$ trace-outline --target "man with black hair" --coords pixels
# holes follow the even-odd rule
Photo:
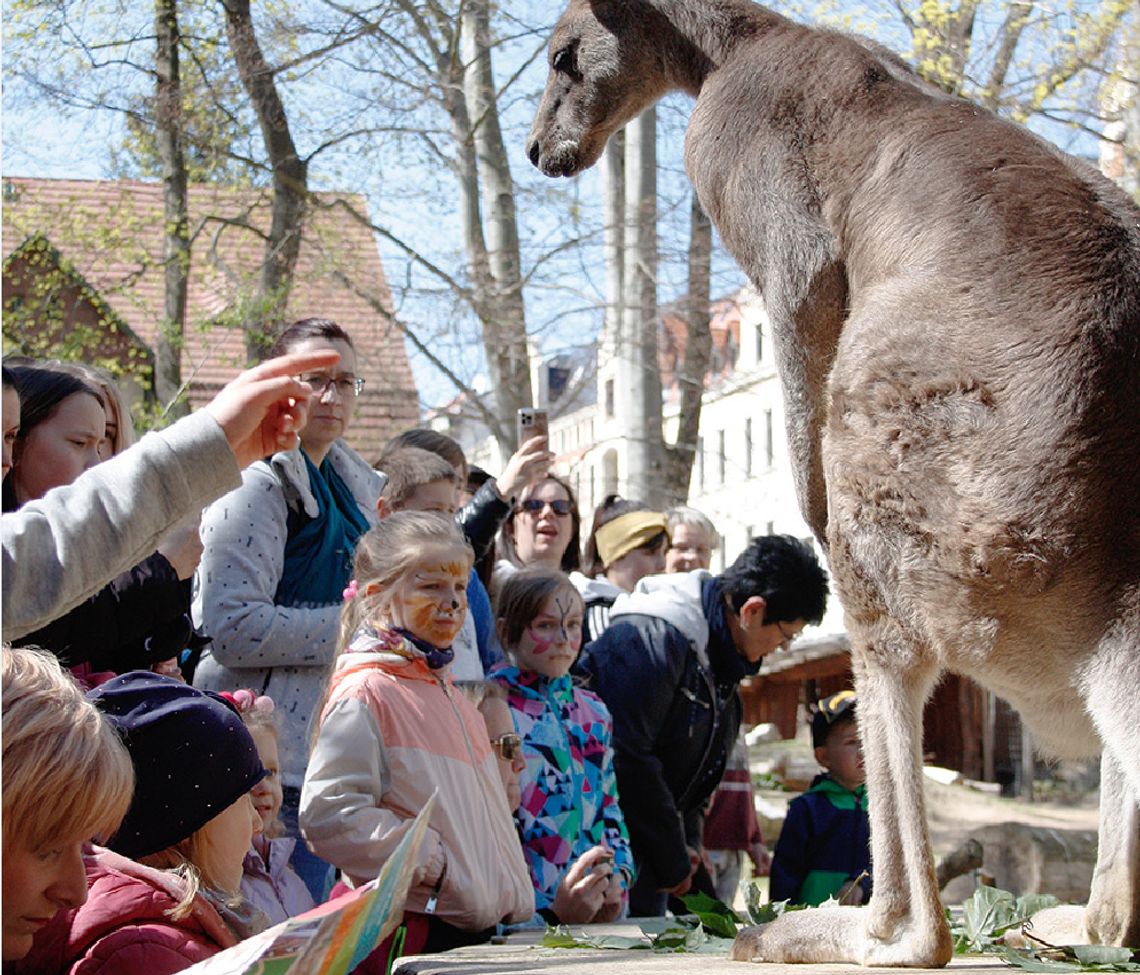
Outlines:
[[[793,640],[806,625],[822,620],[828,594],[827,576],[809,546],[790,536],[767,536],[755,539],[720,577],[703,570],[647,577],[614,603],[608,629],[582,652],[577,668],[613,713],[614,768],[639,876],[631,892],[631,916],[663,915],[669,895],[680,896],[693,889],[716,895],[699,855],[703,807],[721,779],[729,750],[739,730],[742,708],[737,688],[741,679],[758,672],[763,657]]]

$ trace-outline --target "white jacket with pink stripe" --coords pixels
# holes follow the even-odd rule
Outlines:
[[[439,794],[421,850],[406,910],[422,913],[433,894],[438,897],[435,914],[457,928],[474,931],[530,919],[534,912],[534,893],[483,719],[477,710],[455,690],[450,678],[431,671],[417,650],[405,643],[393,652],[346,652],[337,659],[321,724],[305,776],[300,805],[300,830],[315,853],[340,868],[355,885],[374,878],[420,809],[437,789]]]

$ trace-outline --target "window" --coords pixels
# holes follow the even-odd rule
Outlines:
[[[763,359],[763,350],[764,348],[762,323],[757,322],[755,328],[756,354],[756,360],[759,364]]]
[[[771,535],[775,534],[775,529],[773,521],[768,521],[766,528],[766,534],[770,536]]]
[[[774,462],[774,451],[773,428],[772,411],[767,409],[764,413],[765,429],[765,452],[766,466],[770,468]]]
[[[718,469],[718,483],[724,484],[726,477],[726,434],[723,429],[718,432],[718,453],[717,457]]]
[[[614,379],[607,379],[605,382],[605,406],[604,406],[606,418],[613,418],[615,414],[615,400]]]
[[[752,459],[753,441],[752,419],[746,417],[744,432],[744,475],[749,478],[752,474]]]
[[[696,447],[696,457],[698,476],[698,490],[703,490],[705,485],[705,470],[704,457],[703,438],[698,437]]]

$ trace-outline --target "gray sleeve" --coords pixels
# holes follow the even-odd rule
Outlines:
[[[366,703],[348,697],[333,704],[323,719],[310,757],[301,794],[299,820],[303,836],[315,853],[354,878],[364,880],[373,878],[393,852],[412,821],[382,806],[383,797],[389,787],[390,772],[380,730]],[[439,847],[439,834],[429,828],[420,852],[420,862],[428,860]]]
[[[74,484],[52,490],[44,497],[0,518],[3,547],[2,603],[4,640],[16,639],[57,619],[154,551],[161,538],[179,521],[237,485],[240,471],[222,431],[211,415],[201,410],[161,432],[152,433],[120,455],[84,473]]]
[[[203,516],[201,530],[204,551],[199,565],[193,611],[194,620],[212,640],[211,654],[223,667],[263,669],[281,666],[317,666],[331,663],[336,654],[336,642],[341,606],[335,605],[307,608],[278,606],[274,598],[283,572],[288,512],[279,480],[267,465],[257,464],[244,471],[242,486],[210,506]]]

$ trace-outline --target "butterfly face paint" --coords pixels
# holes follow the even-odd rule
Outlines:
[[[445,648],[450,646],[462,627],[467,609],[466,591],[469,567],[459,552],[444,548],[425,550],[422,559],[412,566],[392,588],[387,608],[390,624],[406,630],[435,647]]]
[[[578,654],[582,639],[583,608],[581,599],[576,592],[563,589],[555,592],[544,603],[539,612],[523,632],[515,652],[521,670],[534,672],[553,679],[561,677],[568,673]]]

